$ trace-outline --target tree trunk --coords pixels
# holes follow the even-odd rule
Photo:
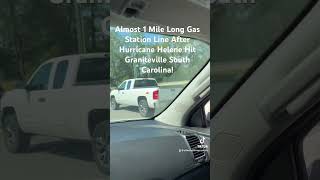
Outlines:
[[[90,9],[91,13],[91,30],[92,46],[92,51],[96,51],[96,43],[95,30],[96,32],[95,27],[95,19],[94,6],[96,5],[92,4],[91,5]]]
[[[22,55],[22,40],[19,36],[17,29],[17,22],[15,8],[15,0],[7,0],[7,2],[9,6],[9,17],[11,28],[11,33],[13,45],[14,52],[16,59],[18,68],[19,76],[20,80],[25,80],[25,72],[24,61]]]

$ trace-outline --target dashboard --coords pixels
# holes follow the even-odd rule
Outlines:
[[[210,133],[204,133],[209,131],[202,132],[198,130],[171,126],[152,120],[145,120],[141,121],[130,121],[110,124],[110,178],[116,180],[122,180],[126,179],[135,180],[174,180],[191,171],[200,167],[210,161],[210,147]]]

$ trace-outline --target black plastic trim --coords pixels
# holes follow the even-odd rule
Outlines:
[[[183,119],[186,119],[186,123],[188,127],[191,119],[192,119],[192,115],[197,112],[197,110],[205,105],[206,102],[210,101],[210,94],[207,94],[206,96],[200,99],[190,108],[186,114]],[[208,124],[205,121],[205,115],[203,110],[201,111],[202,127],[199,128],[209,128]]]
[[[305,164],[301,162],[304,161],[303,152],[302,142],[304,138],[310,131],[320,120],[320,102],[318,104],[311,108],[301,116],[296,118],[296,121],[268,146],[265,150],[257,159],[252,165],[246,180],[257,180],[267,166],[284,147],[293,145],[295,154],[295,158],[296,168],[298,176],[298,180],[306,180],[304,176],[306,173]]]

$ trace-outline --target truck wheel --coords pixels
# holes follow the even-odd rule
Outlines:
[[[119,108],[119,104],[117,103],[115,98],[113,96],[111,99],[111,109],[113,110],[117,110]]]
[[[152,116],[152,110],[149,108],[148,103],[146,99],[140,99],[138,103],[139,107],[139,111],[142,116],[144,117],[148,117]]]
[[[25,152],[27,151],[30,144],[30,139],[31,139],[30,135],[24,133],[21,129],[17,121],[17,117],[15,113],[8,113],[4,115],[3,127],[3,131],[4,135],[3,134],[4,142],[5,146],[8,151],[12,153],[16,153]]]
[[[105,174],[109,173],[108,172],[108,160],[109,162],[107,151],[106,127],[107,128],[106,122],[105,122],[97,125],[93,133],[92,142],[93,155],[97,166],[99,170]]]

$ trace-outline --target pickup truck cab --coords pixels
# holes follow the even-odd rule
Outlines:
[[[96,53],[94,54],[89,54],[65,56],[52,59],[43,63],[35,72],[31,77],[24,88],[15,90],[5,93],[1,100],[2,122],[4,137],[4,142],[9,152],[15,153],[19,152],[26,151],[30,143],[30,138],[34,135],[43,135],[63,138],[68,139],[92,141],[94,154],[98,167],[105,172],[106,166],[106,157],[105,153],[106,143],[106,131],[108,115],[108,98],[105,94],[107,91],[107,70],[108,66],[107,55],[103,53]]]
[[[129,79],[122,82],[116,89],[116,90],[111,91],[110,100],[111,98],[111,110],[115,110],[119,109],[119,105],[134,106],[138,107],[140,113],[143,117],[147,117],[152,116],[153,113],[155,108],[156,107],[159,100],[159,89],[158,84],[156,80],[152,78],[139,78],[135,79]]]

